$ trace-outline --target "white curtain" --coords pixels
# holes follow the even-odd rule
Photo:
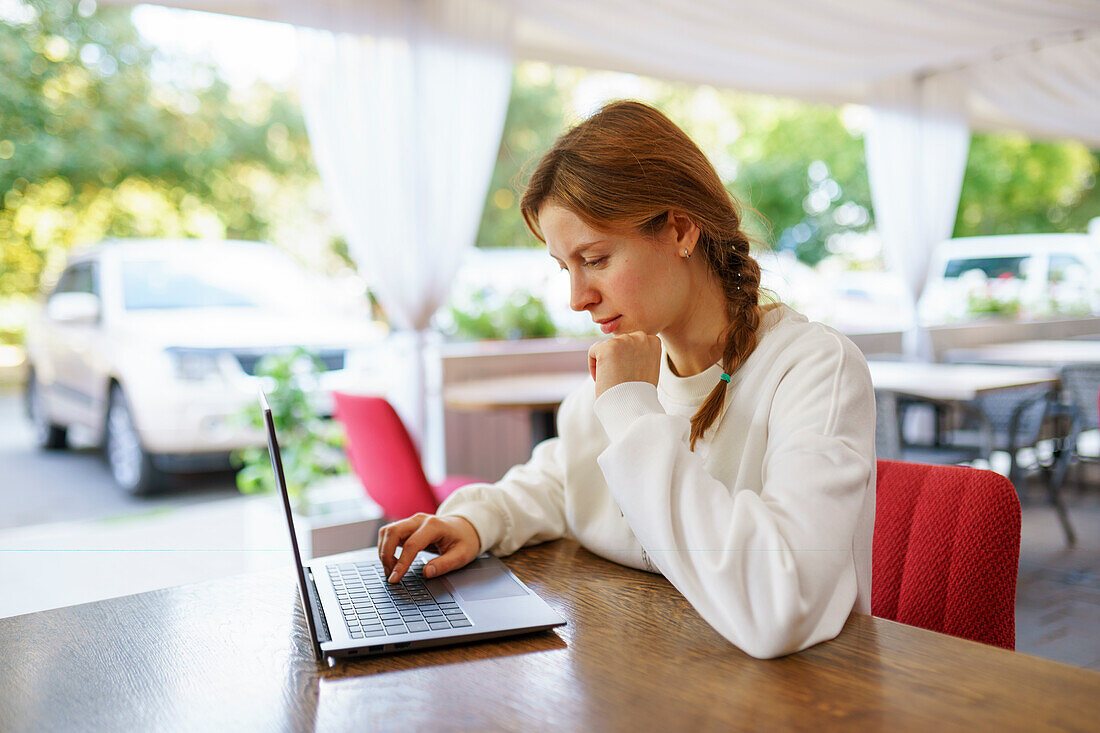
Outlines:
[[[465,250],[474,243],[500,140],[510,89],[512,67],[510,54],[511,18],[507,5],[476,0],[456,0],[447,3],[395,0],[372,4],[376,11],[386,10],[373,32],[360,21],[355,4],[341,4],[325,18],[328,28],[356,28],[356,33],[302,29],[299,36],[302,105],[317,165],[352,255],[395,327],[408,332],[410,361],[407,365],[412,403],[402,410],[411,433],[423,443],[429,431],[429,413],[438,413],[438,385],[429,383],[425,362],[431,316],[444,302]],[[341,10],[349,14],[345,24],[338,15]]]
[[[883,242],[887,265],[902,276],[913,302],[914,320],[903,339],[904,353],[911,358],[931,360],[933,356],[928,332],[916,322],[916,303],[922,293],[933,247],[938,242],[949,237],[953,229],[969,145],[969,134],[961,89],[953,77],[934,77],[925,79],[905,78],[883,84],[877,89],[865,138],[867,163],[876,227]]]

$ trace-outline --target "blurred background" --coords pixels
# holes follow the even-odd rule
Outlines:
[[[231,422],[251,405],[251,383],[232,381],[245,374],[275,383],[293,367],[263,357],[284,355],[287,336],[264,337],[270,324],[242,323],[160,364],[166,344],[148,347],[165,322],[165,306],[144,307],[145,335],[126,330],[132,370],[165,374],[192,401],[223,399],[221,413],[195,420],[195,452],[224,461],[212,471],[156,470],[156,491],[125,491],[126,470],[139,471],[151,451],[125,453],[125,422],[115,432],[72,429],[59,438],[68,451],[41,450],[51,437],[49,416],[34,418],[32,349],[52,349],[40,326],[46,293],[82,291],[61,278],[70,256],[113,238],[165,242],[183,240],[264,242],[312,285],[279,290],[273,318],[282,325],[318,283],[331,299],[326,315],[360,322],[363,334],[316,338],[314,353],[338,360],[298,370],[312,383],[386,393],[403,405],[395,375],[408,348],[348,249],[320,179],[304,123],[296,69],[299,38],[289,25],[152,6],[100,7],[92,0],[0,0],[0,416],[0,551],[5,552],[4,586],[31,589],[0,604],[0,616],[286,562],[284,530],[248,491],[261,479],[238,473],[267,459],[229,451],[256,445],[256,426]],[[586,316],[568,310],[568,281],[524,227],[517,207],[524,169],[557,135],[613,98],[641,99],[660,107],[700,145],[745,210],[770,289],[798,310],[850,334],[900,333],[913,320],[913,308],[898,275],[888,271],[874,220],[864,150],[868,110],[858,105],[830,106],[583,68],[520,60],[514,67],[504,129],[472,249],[433,322],[440,354],[470,354],[490,340],[549,339],[583,341],[597,336]],[[952,237],[1086,232],[1100,212],[1100,152],[1073,140],[1033,140],[1019,133],[973,133]],[[979,263],[954,267],[946,254],[940,277],[958,292],[920,311],[926,325],[1095,315],[1100,269],[1045,270],[1041,293],[1030,301],[1019,294],[1026,267],[1009,272]],[[348,465],[335,458],[311,462],[303,480],[348,478]],[[233,297],[263,299],[265,269],[233,268],[245,292]],[[163,411],[136,391],[110,403],[130,408],[124,417]],[[107,272],[124,272],[125,264],[96,259],[104,301],[93,317],[108,320]],[[134,318],[133,294],[120,274],[116,283],[119,317]],[[443,449],[424,457],[429,477],[447,470]],[[205,288],[218,279],[217,265],[194,269]],[[319,400],[309,416],[325,422],[332,404]],[[81,320],[79,299],[69,299],[73,324]],[[86,578],[61,589],[46,580]],[[220,430],[249,438],[214,441]],[[997,243],[991,252],[960,258],[1001,257]],[[196,522],[211,531],[196,537]],[[140,262],[160,261],[146,251]]]

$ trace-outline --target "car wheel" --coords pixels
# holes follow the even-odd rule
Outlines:
[[[41,389],[35,375],[32,371],[28,378],[26,390],[26,401],[27,413],[33,427],[35,444],[40,448],[49,450],[64,449],[67,445],[67,427],[56,424],[50,421],[41,397]]]
[[[120,386],[116,384],[111,387],[106,420],[105,441],[105,454],[108,466],[116,482],[128,493],[135,495],[148,493],[159,486],[163,479],[163,474],[153,464],[151,457],[142,446],[129,409],[127,401]]]

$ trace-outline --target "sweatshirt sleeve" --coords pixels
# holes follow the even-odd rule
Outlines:
[[[565,535],[566,527],[563,471],[559,454],[561,447],[561,438],[552,438],[537,444],[529,462],[511,468],[496,484],[480,483],[463,486],[447,498],[437,510],[437,514],[462,516],[473,524],[481,539],[480,552],[490,551],[497,556],[508,555],[525,546],[560,538]]]
[[[626,382],[606,391],[593,406],[612,443],[597,459],[621,511],[657,569],[679,590],[709,624],[744,651],[760,659],[781,656],[836,637],[852,610],[858,590],[853,555],[856,527],[874,471],[873,390],[863,355],[836,340],[835,346],[789,365],[777,385],[768,411],[765,459],[762,467],[743,466],[738,470],[761,471],[762,491],[732,491],[706,472],[702,458],[689,450],[689,419],[664,413],[653,384]],[[711,454],[722,449],[720,442],[711,446]]]

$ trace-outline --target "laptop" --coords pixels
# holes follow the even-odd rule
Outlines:
[[[259,392],[273,470],[284,508],[296,568],[302,606],[317,659],[333,662],[337,659],[387,653],[542,631],[567,623],[495,557],[484,553],[462,569],[431,579],[423,578],[423,563],[436,555],[426,552],[417,557],[401,582],[391,585],[386,579],[375,547],[302,562],[294,526],[280,452],[271,411],[263,390]]]

